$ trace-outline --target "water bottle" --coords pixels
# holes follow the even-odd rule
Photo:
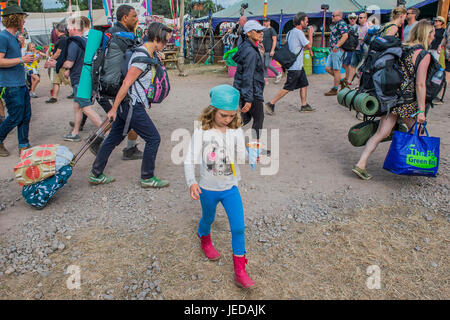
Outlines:
[[[445,75],[444,74],[444,69],[442,68],[440,68],[433,76],[431,80],[431,82],[437,85],[439,85],[441,84],[443,80]]]

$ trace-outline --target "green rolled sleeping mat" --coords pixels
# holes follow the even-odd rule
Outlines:
[[[337,97],[338,103],[342,106],[346,107],[345,104],[344,99],[345,95],[351,90],[349,88],[345,88],[341,90],[338,93]]]
[[[345,106],[348,108],[350,108],[351,103],[354,97],[357,93],[357,91],[355,90],[351,90],[345,97]],[[356,110],[354,107],[354,103],[353,102],[352,108]]]
[[[351,127],[348,133],[348,139],[351,144],[356,147],[364,146],[367,142],[376,132],[379,126],[380,120],[367,120]],[[399,124],[397,123],[392,130],[389,136],[381,141],[382,142],[391,141],[394,133],[394,131],[408,132],[408,127],[404,124]]]
[[[84,63],[82,69],[80,80],[77,92],[77,98],[91,99],[92,91],[92,78],[91,74],[92,68],[92,61],[95,54],[100,45],[103,38],[103,33],[100,31],[94,29],[90,29],[89,31],[84,58]]]
[[[356,97],[353,104],[356,111],[360,112],[365,115],[369,116],[373,116],[374,115],[378,112],[379,108],[379,104],[378,100],[374,97],[367,93],[361,93],[356,96]]]

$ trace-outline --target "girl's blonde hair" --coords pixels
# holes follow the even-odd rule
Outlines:
[[[420,45],[426,50],[428,50],[429,45],[428,43],[428,39],[430,34],[434,29],[433,25],[426,20],[422,19],[413,27],[410,33],[409,40],[404,44],[408,46]]]
[[[27,51],[31,51],[32,50],[31,47],[34,46],[35,48],[35,44],[31,42],[27,44],[26,52]]]
[[[392,21],[398,18],[402,15],[407,14],[407,10],[403,7],[396,7],[396,8],[392,10],[391,15],[391,19]]]
[[[214,126],[215,117],[218,110],[218,109],[212,106],[209,106],[205,108],[204,109],[198,119],[199,120],[201,124],[201,129],[205,130],[209,130],[213,128]],[[229,128],[233,129],[237,129],[242,126],[242,122],[241,117],[239,112],[237,112],[234,118],[228,125]]]

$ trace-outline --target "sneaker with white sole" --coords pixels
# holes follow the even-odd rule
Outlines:
[[[277,77],[276,75],[276,78],[274,82],[276,84],[278,84],[281,80],[282,76],[281,72]]]
[[[115,181],[115,178],[111,177],[109,177],[102,173],[97,177],[95,177],[91,172],[88,179],[88,181],[89,183],[95,185],[103,184],[107,184],[111,183]]]
[[[161,188],[169,186],[169,182],[167,180],[163,180],[158,178],[155,176],[149,179],[141,179],[141,187],[144,188]]]
[[[66,135],[62,138],[66,141],[77,142],[81,141],[81,137],[78,134],[74,135],[71,133],[70,133]]]
[[[271,102],[266,102],[268,103],[265,103],[264,107],[267,113],[267,114],[272,115],[274,114],[274,109],[275,105],[270,103]]]

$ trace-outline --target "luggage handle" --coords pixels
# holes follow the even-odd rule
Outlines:
[[[73,168],[76,164],[81,158],[97,138],[102,134],[106,133],[110,128],[113,122],[113,118],[109,118],[111,119],[106,119],[99,128],[92,133],[87,140],[80,149],[74,156],[70,164]]]

